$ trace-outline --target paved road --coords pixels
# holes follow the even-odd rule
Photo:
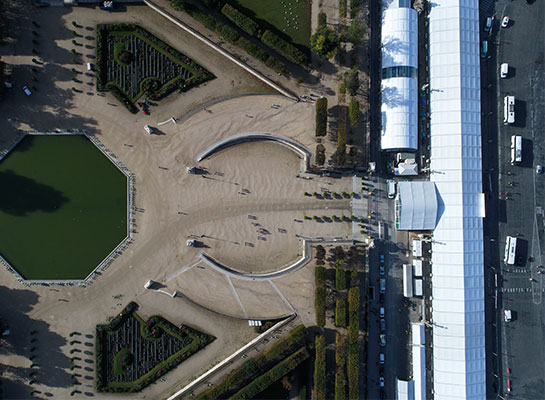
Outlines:
[[[483,184],[487,197],[487,218],[485,222],[485,270],[487,325],[488,398],[497,396],[526,399],[543,399],[545,392],[545,362],[544,333],[545,310],[542,300],[543,292],[543,277],[537,273],[537,266],[542,264],[544,243],[543,214],[545,187],[544,176],[535,176],[535,165],[545,163],[545,150],[543,143],[545,121],[544,80],[544,6],[542,1],[528,2],[499,0],[495,5],[496,18],[489,40],[491,47],[490,57],[482,64],[482,79]],[[522,265],[508,268],[502,262],[506,235],[519,235],[517,254],[523,260]],[[519,166],[510,165],[510,135],[523,135],[523,163]],[[516,123],[511,126],[503,126],[503,99],[507,94],[516,96]],[[506,80],[498,78],[499,65],[505,62],[511,67]],[[508,324],[503,322],[502,309],[513,309],[513,321]],[[502,15],[509,15],[512,21],[508,28],[499,28]],[[511,381],[512,392],[507,394],[507,379]],[[536,261],[526,261],[532,255]],[[496,273],[498,290],[496,297]]]

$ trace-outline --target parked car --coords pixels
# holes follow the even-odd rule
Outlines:
[[[380,293],[385,293],[386,291],[386,280],[383,278],[381,278],[380,281]]]
[[[536,167],[536,174],[542,174],[543,172],[543,166],[538,164]]]
[[[380,329],[382,332],[386,331],[386,326],[385,319],[383,318],[381,319],[380,320]]]
[[[32,94],[32,93],[26,85],[24,87],[23,85],[23,89],[24,93],[28,96],[31,96]]]
[[[511,310],[507,309],[505,310],[504,311],[504,318],[505,322],[510,322],[512,319],[512,314]]]
[[[380,387],[384,387],[385,385],[385,380],[383,376],[380,376],[379,379],[379,385]]]
[[[384,307],[380,307],[379,311],[381,319],[382,318],[386,317],[385,316],[385,311]]]
[[[385,364],[385,358],[384,353],[380,353],[379,356],[379,363],[381,364]]]
[[[384,254],[380,254],[379,260],[380,258],[380,263],[382,266],[385,262],[385,258]]]
[[[379,271],[381,276],[385,275],[385,268],[383,264],[382,263],[379,267]]]
[[[504,16],[502,20],[501,25],[502,28],[506,28],[509,25],[510,19],[508,16]]]
[[[385,347],[386,345],[386,335],[384,334],[380,334],[380,346]]]

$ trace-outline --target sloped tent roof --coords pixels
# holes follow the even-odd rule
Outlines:
[[[414,163],[399,163],[397,167],[395,168],[394,173],[397,176],[414,176],[418,175],[418,164]]]
[[[437,196],[434,183],[427,181],[414,181],[410,182],[398,182],[398,191],[399,223],[398,230],[405,230],[420,231],[423,230],[433,230],[436,225],[438,207]]]
[[[382,79],[382,102],[381,111],[382,117],[381,150],[415,150],[419,147],[417,141],[418,85],[416,77],[396,76]],[[418,14],[414,9],[403,7],[398,8],[396,2],[392,2],[383,13],[381,52],[382,68],[399,67],[410,67],[416,69],[418,65]]]
[[[446,399],[486,399],[485,317],[484,304],[483,233],[482,157],[481,152],[479,26],[479,0],[435,0],[429,16],[431,144],[431,179],[435,184],[441,200],[441,214],[434,232],[432,247],[432,271],[433,371],[434,399]]]

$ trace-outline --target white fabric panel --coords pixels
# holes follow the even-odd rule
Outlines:
[[[418,120],[417,122],[418,103],[417,80],[413,78],[396,77],[382,80],[382,100],[381,113],[382,117],[381,130],[381,150],[417,149],[418,145],[417,140],[417,132]]]
[[[382,27],[382,38],[381,42],[382,48],[382,68],[394,66],[409,66],[417,68],[418,64],[418,15],[415,9],[407,8],[388,8],[383,12]]]
[[[429,16],[430,50],[430,74],[431,180],[436,183],[440,207],[439,217],[432,241],[432,269],[433,323],[434,391],[436,399],[486,399],[484,316],[484,283],[482,213],[482,159],[480,117],[480,77],[478,0],[435,0]]]

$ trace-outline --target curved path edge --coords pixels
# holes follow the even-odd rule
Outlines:
[[[248,132],[246,133],[239,133],[217,142],[200,153],[195,159],[197,162],[201,162],[214,154],[232,146],[247,142],[258,141],[272,141],[283,145],[293,151],[301,157],[304,164],[301,172],[306,172],[309,166],[311,154],[309,150],[306,147],[294,140],[284,136],[266,132]]]
[[[217,272],[239,280],[247,280],[251,281],[277,279],[297,271],[306,265],[311,260],[311,246],[314,244],[353,244],[354,240],[339,240],[335,239],[331,240],[323,240],[303,239],[303,256],[293,263],[278,271],[262,274],[254,274],[234,269],[219,262],[202,251],[199,251],[198,258]]]

